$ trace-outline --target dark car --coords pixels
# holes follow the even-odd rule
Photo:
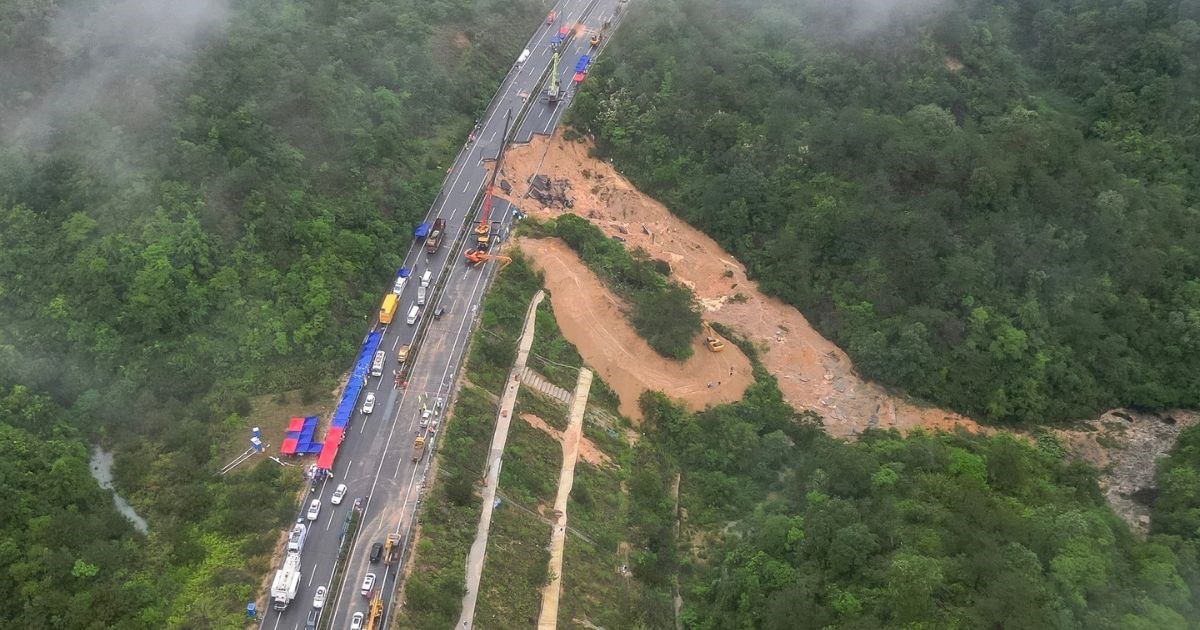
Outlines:
[[[446,306],[438,306],[434,313],[435,320],[439,320],[446,312]]]
[[[369,559],[372,564],[377,563],[381,558],[384,547],[382,543],[376,542],[371,548]]]
[[[313,610],[309,612],[306,624],[306,630],[316,630],[317,624],[320,614],[320,610]]]

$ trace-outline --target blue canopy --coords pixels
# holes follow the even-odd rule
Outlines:
[[[586,70],[588,65],[590,61],[590,56],[586,55],[582,55],[579,59],[575,67],[575,72],[582,72]]]
[[[406,267],[401,267],[397,272],[397,277],[402,278],[406,278],[410,276],[411,271]]]
[[[430,223],[420,223],[414,231],[414,237],[419,238],[425,238],[428,234],[430,230]]]
[[[557,45],[563,41],[563,37],[557,33],[551,37],[550,43],[553,45]]]

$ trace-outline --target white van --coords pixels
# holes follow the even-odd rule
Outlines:
[[[394,283],[392,293],[398,296],[402,294],[407,282],[407,278],[403,277],[398,277]]]
[[[423,286],[418,287],[416,305],[423,306],[426,302],[427,288]]]
[[[421,277],[421,287],[428,287],[432,279],[433,275],[431,270],[427,270]]]
[[[520,55],[517,60],[516,65],[520,66],[528,59],[531,53],[529,49],[525,49]]]
[[[381,350],[376,352],[373,360],[371,374],[374,377],[378,377],[382,376],[384,364],[386,359],[386,353]]]
[[[407,324],[412,325],[416,323],[420,311],[420,307],[416,305],[413,305],[408,312],[407,318],[406,320]]]

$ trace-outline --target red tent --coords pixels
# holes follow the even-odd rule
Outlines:
[[[573,77],[573,82],[577,84],[581,83],[584,79],[586,73],[580,72],[576,72]]]
[[[316,464],[318,469],[331,470],[337,455],[338,450],[343,437],[344,429],[337,427],[331,427],[325,438],[322,449],[318,457]]]
[[[282,443],[280,449],[281,454],[287,455],[291,455],[295,454],[297,447],[299,441],[295,438],[285,438]]]
[[[303,417],[292,417],[286,430],[288,432],[299,432],[303,430],[304,421]]]

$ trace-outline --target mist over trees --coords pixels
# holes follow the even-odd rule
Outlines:
[[[846,350],[864,375],[940,405],[993,422],[1039,422],[1084,417],[1117,405],[1156,408],[1200,405],[1200,37],[1200,6],[1190,0],[1057,2],[1026,0],[921,3],[668,0],[638,9],[590,74],[572,108],[572,120],[641,187],[740,256],[765,289],[798,306],[817,327]]]
[[[245,443],[251,395],[300,388],[307,400],[334,389],[333,377],[349,364],[375,301],[400,263],[414,223],[429,206],[453,155],[543,12],[541,4],[522,0],[401,0],[285,2],[250,0],[155,1],[151,0],[29,0],[0,3],[0,410],[0,434],[8,452],[0,465],[5,507],[0,514],[0,626],[27,628],[238,627],[247,603],[259,593],[268,558],[293,510],[298,480],[270,464],[223,478],[215,475],[224,445]],[[87,474],[87,440],[114,447],[116,485],[150,523],[149,537],[138,536],[112,509],[111,500]]]

